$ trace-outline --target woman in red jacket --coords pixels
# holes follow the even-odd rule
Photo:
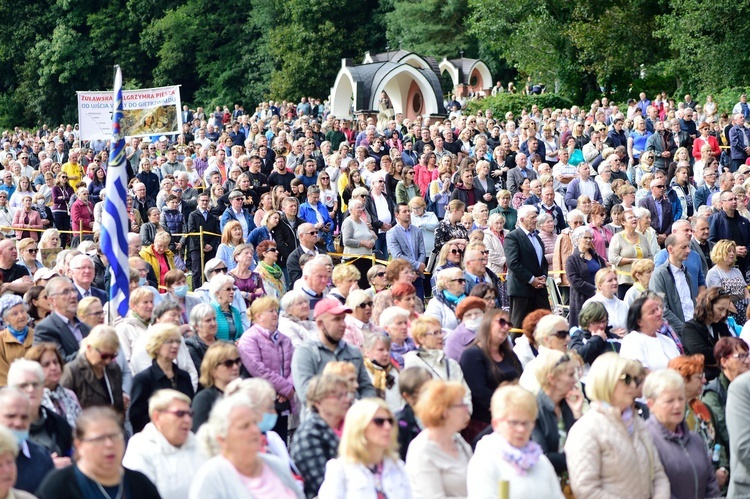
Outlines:
[[[79,234],[74,237],[71,246],[76,247],[83,240],[88,240],[92,239],[92,235],[94,218],[94,209],[93,205],[89,200],[89,193],[87,187],[80,187],[77,192],[77,198],[71,207],[71,220],[72,230]],[[84,232],[83,237],[79,238],[80,231]]]
[[[721,152],[717,139],[713,136],[709,135],[710,126],[707,122],[703,122],[699,126],[700,137],[695,139],[693,146],[692,154],[696,161],[703,159],[704,161],[708,158],[702,158],[701,149],[706,143],[710,145],[713,157],[720,158]]]
[[[16,232],[16,239],[20,240],[24,238],[31,238],[38,241],[41,232],[31,231],[27,229],[43,229],[42,221],[38,212],[32,209],[32,198],[30,194],[26,194],[22,196],[20,209],[15,212],[12,225]]]

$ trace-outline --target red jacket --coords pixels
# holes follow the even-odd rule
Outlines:
[[[71,208],[71,224],[72,230],[76,232],[80,230],[89,231],[93,231],[94,213],[94,206],[89,202],[84,202],[78,198],[73,204]]]
[[[16,229],[16,238],[20,240],[22,236],[23,228],[18,229],[24,225],[29,225],[32,229],[42,229],[43,226],[41,218],[38,212],[32,208],[28,214],[29,216],[29,223],[25,224],[24,221],[26,214],[25,209],[21,208],[15,212],[13,220],[13,228]],[[40,233],[33,231],[29,233],[31,238],[38,242]]]

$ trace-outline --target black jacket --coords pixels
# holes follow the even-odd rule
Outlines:
[[[294,225],[290,223],[282,213],[278,225],[271,231],[279,252],[279,259],[277,263],[282,267],[284,267],[289,257],[293,251],[299,247],[299,243],[296,232],[299,225],[305,222],[301,219],[296,217]]]
[[[399,451],[401,459],[405,460],[408,449],[411,442],[422,430],[418,423],[412,407],[407,403],[397,415],[398,423],[398,433]]]
[[[201,226],[204,232],[210,232],[216,234],[221,234],[220,224],[218,218],[209,212],[207,221],[199,210],[194,210],[187,218],[187,229],[189,233],[198,233]],[[213,235],[203,235],[203,244],[208,244],[212,246],[212,251],[207,253],[205,260],[206,262],[215,255],[221,240],[221,236]],[[188,239],[188,251],[203,251],[200,242],[200,236],[190,236]]]
[[[46,449],[51,453],[56,453],[60,456],[70,456],[72,449],[72,430],[66,419],[43,406],[40,406],[40,410],[41,420],[39,424],[32,423],[30,429],[30,440],[40,445],[45,446],[42,440],[37,438],[45,434],[53,440],[52,447]]]
[[[77,357],[80,345],[69,328],[53,310],[45,319],[36,324],[34,332],[34,344],[38,344],[44,342],[51,342],[57,344],[58,348],[66,363],[73,361]],[[79,327],[83,338],[87,337],[91,329],[86,324],[79,322]]]
[[[572,333],[570,341],[568,345],[568,349],[577,352],[583,359],[584,363],[591,364],[600,355],[611,350],[619,354],[620,346],[620,338],[610,333],[610,327],[606,328],[607,337],[606,341],[598,336],[593,336],[588,330],[578,329]]]
[[[196,395],[191,406],[194,412],[193,423],[193,431],[197,432],[200,427],[207,421],[211,410],[217,401],[223,396],[223,392],[216,387],[214,386],[202,390]]]
[[[377,211],[374,199],[371,195],[366,198],[365,208],[371,217],[373,230],[377,233],[378,230],[382,227],[383,223],[379,219],[377,215]],[[386,198],[388,203],[388,207],[391,214],[392,220],[391,225],[395,225],[396,221],[395,216],[395,202],[383,193]]]
[[[174,385],[154,360],[149,368],[139,373],[133,378],[132,401],[129,412],[134,433],[140,432],[150,421],[148,410],[148,403],[151,396],[160,389],[172,388],[183,393],[192,399],[195,394],[189,374],[173,364],[174,378]]]
[[[49,473],[36,491],[36,496],[40,499],[88,499],[78,484],[76,473],[77,466],[73,465]],[[124,472],[123,479],[124,486],[123,497],[129,498],[134,497],[141,499],[160,499],[160,495],[156,487],[143,473],[123,468]]]
[[[681,339],[683,344],[685,355],[703,354],[704,358],[704,371],[709,382],[718,377],[721,370],[714,356],[714,348],[716,344],[721,338],[733,336],[725,322],[720,322],[712,324],[714,335],[709,334],[708,326],[693,319],[685,323],[682,333]]]
[[[558,474],[567,470],[565,454],[560,447],[560,434],[558,428],[558,424],[557,417],[554,411],[554,403],[541,388],[537,396],[538,414],[535,427],[530,438],[540,445],[545,455],[550,461]],[[561,414],[565,430],[567,433],[576,421],[572,411],[564,398],[560,403]]]

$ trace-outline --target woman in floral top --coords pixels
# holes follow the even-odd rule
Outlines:
[[[468,230],[460,223],[465,211],[465,204],[458,200],[453,200],[447,205],[446,216],[444,220],[440,221],[435,231],[435,248],[440,248],[449,241],[455,239],[459,239],[468,240]]]

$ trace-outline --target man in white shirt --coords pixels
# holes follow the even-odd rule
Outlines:
[[[677,334],[681,335],[685,322],[693,318],[695,306],[695,297],[691,285],[691,276],[687,273],[684,263],[690,252],[690,238],[680,234],[672,234],[664,241],[669,255],[667,262],[655,269],[648,288],[662,295],[664,304],[664,317]]]
[[[575,166],[573,166],[568,163],[569,157],[569,152],[564,148],[559,149],[558,157],[559,161],[553,166],[552,174],[554,179],[553,186],[556,191],[565,194],[567,186],[577,175]]]
[[[376,172],[372,179],[371,195],[366,201],[366,209],[371,217],[373,230],[377,231],[378,237],[374,250],[379,251],[384,259],[388,259],[388,253],[386,236],[386,232],[391,229],[396,222],[395,217],[395,204],[384,193],[385,187],[384,172]]]

